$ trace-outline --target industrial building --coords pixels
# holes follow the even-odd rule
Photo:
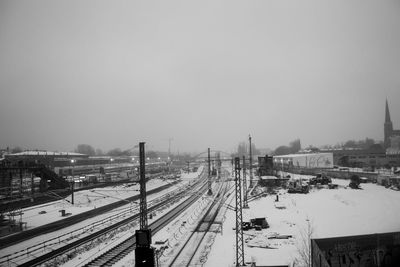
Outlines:
[[[278,168],[281,166],[286,169],[287,167],[310,168],[333,168],[333,153],[311,153],[307,154],[293,154],[277,156],[273,157],[275,167]]]

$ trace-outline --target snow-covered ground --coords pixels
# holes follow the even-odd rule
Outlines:
[[[279,202],[275,202],[277,196],[271,195],[249,202],[249,209],[243,209],[243,220],[248,222],[251,218],[266,217],[270,227],[261,231],[252,230],[244,231],[245,247],[245,262],[253,261],[260,265],[279,265],[286,264],[291,266],[298,256],[298,252],[302,249],[305,238],[311,231],[312,238],[322,238],[340,236],[400,231],[400,192],[391,190],[375,184],[361,184],[362,190],[354,190],[346,187],[350,181],[333,179],[333,183],[340,185],[338,189],[312,189],[309,194],[288,194],[283,190],[279,191]],[[203,266],[232,266],[235,260],[235,212],[227,210],[221,233],[210,241],[211,249]],[[175,246],[183,232],[182,227],[186,228],[201,208],[205,202],[198,204],[199,208],[190,209],[182,215],[181,219],[176,221],[155,236],[153,241],[167,240],[170,234],[175,235],[173,246]],[[109,197],[105,198],[93,194],[92,201],[82,202],[91,192],[82,193],[81,197],[75,196],[76,206],[81,205],[82,209],[95,207],[90,205],[100,206],[102,202],[114,201],[131,196],[132,192],[125,193],[122,189],[115,195],[106,192]],[[197,173],[183,174],[182,179],[183,183],[188,183],[199,176],[201,169]],[[54,209],[60,209],[60,205],[65,205],[66,211],[76,214],[68,202],[59,202]],[[26,220],[33,226],[38,226],[40,221],[36,224],[34,219],[29,219],[29,213],[25,211]],[[118,266],[127,266],[134,262],[130,259],[120,262]],[[81,262],[88,256],[82,255],[75,262]],[[293,236],[286,239],[276,239],[281,235]],[[113,242],[121,242],[114,239],[107,242],[107,247]],[[155,180],[153,182],[158,186],[163,182]],[[53,211],[54,217],[60,217],[59,213]],[[44,206],[33,212],[34,214],[45,208]],[[152,185],[148,183],[146,188],[151,189]],[[66,266],[74,266],[72,261]],[[181,225],[185,219],[187,225]],[[235,204],[232,198],[231,206]],[[133,252],[128,256],[133,258]],[[295,266],[302,266],[299,262]]]
[[[243,209],[243,221],[258,217],[266,217],[270,228],[259,231],[254,230],[244,231],[245,246],[245,262],[255,261],[259,265],[292,265],[303,245],[307,235],[311,234],[312,238],[319,238],[400,231],[400,192],[391,190],[375,184],[361,184],[362,190],[354,190],[346,187],[350,181],[333,179],[333,183],[341,185],[338,189],[312,189],[309,194],[287,194],[284,190],[280,190],[279,201],[275,203],[276,195],[270,195],[249,203],[250,209]],[[235,213],[228,210],[221,234],[217,236],[205,266],[231,266],[235,261]],[[281,239],[276,239],[276,235],[289,235],[293,238]],[[295,266],[302,266],[299,262]]]

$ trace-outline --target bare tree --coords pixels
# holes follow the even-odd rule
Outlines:
[[[18,147],[20,146],[15,146],[17,147],[13,147],[11,150],[11,153],[19,153],[23,151],[22,148]]]
[[[91,156],[95,155],[95,150],[91,145],[85,144],[80,144],[76,147],[75,151],[76,153],[80,153],[85,154]]]
[[[97,148],[95,151],[95,153],[97,156],[101,156],[105,154],[104,153],[101,149]]]
[[[298,257],[295,262],[296,262],[296,266],[312,267],[311,266],[312,261],[311,248],[311,239],[313,235],[315,229],[314,228],[313,222],[307,217],[306,221],[307,221],[306,225],[304,227],[300,228],[300,235],[298,239],[297,238],[296,248],[297,246]]]

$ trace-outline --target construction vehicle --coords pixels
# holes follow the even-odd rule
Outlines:
[[[291,179],[290,181],[289,179],[288,189],[288,193],[308,193],[309,191],[309,186],[307,182],[300,179]]]
[[[357,175],[352,175],[350,179],[349,187],[353,189],[361,189],[360,186],[359,187],[361,181],[359,176]]]
[[[262,218],[255,218],[250,220],[250,222],[242,222],[242,230],[245,231],[252,229],[259,230],[269,228],[269,225],[265,217],[260,217]]]
[[[332,183],[332,181],[330,177],[329,177],[324,173],[318,173],[316,176],[316,177],[310,179],[310,185],[314,185],[318,184],[325,185]]]
[[[268,222],[267,222],[265,217],[261,217],[263,218],[255,218],[250,220],[252,227],[256,229],[260,228],[264,229],[269,228],[269,226]]]

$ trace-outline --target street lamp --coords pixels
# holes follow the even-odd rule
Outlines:
[[[74,174],[74,163],[77,161],[74,159],[72,159],[70,160],[71,164],[71,175],[73,178]]]

